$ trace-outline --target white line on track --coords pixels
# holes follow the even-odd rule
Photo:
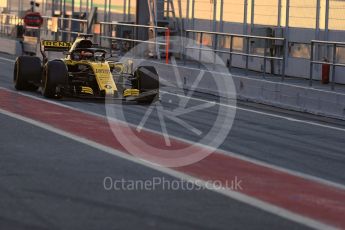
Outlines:
[[[234,77],[251,80],[263,82],[272,83],[272,81],[260,78],[261,79],[253,78],[243,75],[237,75],[225,72],[220,72],[208,70],[205,70],[205,72],[213,73],[221,75],[226,75],[226,76],[230,75]],[[163,63],[156,61],[152,61],[152,62],[160,65],[164,65],[166,66],[182,68],[191,70],[195,70],[199,71],[201,70],[200,68],[190,67],[185,66],[176,64],[177,65]],[[309,89],[312,87],[310,87],[299,85],[294,84],[293,86],[297,88],[308,89]],[[323,92],[329,92],[329,91],[321,89],[316,88],[312,88],[312,89],[316,91]],[[274,82],[279,84],[281,85],[290,86],[291,86],[291,84],[283,82]],[[344,95],[344,93],[334,91],[331,93],[338,95]]]
[[[316,182],[322,184],[340,189],[345,190],[345,185],[341,184],[321,178],[300,172],[285,168],[261,161],[248,157],[244,156],[240,154],[219,149],[216,151],[226,156],[234,157],[234,158],[248,162],[258,165],[289,174],[295,176]],[[120,122],[126,125],[132,126],[135,130],[137,127],[129,123],[113,118],[100,114],[78,108],[70,106],[54,101],[43,98],[38,97],[21,92],[13,91],[6,88],[0,87],[0,88],[9,92],[16,93],[33,99],[42,101],[59,106],[76,111],[98,117],[112,121],[116,122]],[[175,136],[170,136],[173,138],[180,141],[185,142],[192,145],[196,145],[203,148],[211,148],[208,146],[206,146],[199,143],[195,143],[185,139]],[[143,130],[154,133],[158,135],[162,135],[162,133],[152,129],[148,129],[144,127],[141,129]]]
[[[303,123],[306,124],[335,130],[345,132],[345,128],[341,128],[329,125],[319,123],[315,122],[298,119],[286,116],[274,114],[272,113],[264,112],[251,109],[242,108],[237,106],[229,105],[221,103],[213,102],[217,105],[244,111],[258,114],[272,117],[287,120],[291,122]],[[187,96],[170,92],[164,91],[161,92],[171,95],[178,96],[183,98],[187,98]],[[196,98],[189,98],[192,100],[206,103],[210,103],[210,101],[208,100]]]
[[[155,170],[171,176],[194,184],[201,185],[207,189],[209,189],[208,182],[171,169],[158,166],[123,153],[112,148],[108,147],[87,139],[77,136],[43,123],[25,117],[2,109],[0,109],[0,113],[12,118],[25,122],[57,134],[62,136],[84,144],[112,155],[129,161]],[[212,191],[221,194],[233,199],[252,206],[267,212],[275,215],[312,228],[319,229],[338,229],[332,226],[331,226],[310,218],[297,214],[290,211],[268,203],[264,202],[253,197],[248,196],[238,192],[226,189],[213,189],[209,191]]]
[[[13,63],[15,63],[15,60],[11,59],[7,59],[7,58],[0,57],[0,60],[7,61]]]

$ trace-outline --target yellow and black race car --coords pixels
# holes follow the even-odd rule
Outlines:
[[[25,56],[18,57],[15,63],[14,74],[14,85],[17,90],[37,90],[40,86],[43,96],[50,98],[60,98],[64,96],[69,96],[99,98],[104,98],[109,96],[117,99],[134,100],[141,102],[151,103],[158,99],[159,95],[159,77],[156,69],[152,66],[141,66],[133,71],[129,63],[118,63],[106,60],[106,53],[105,49],[95,48],[90,35],[83,35],[78,37],[74,43],[51,41],[46,40],[41,42],[41,51],[43,60],[37,57]],[[48,60],[46,53],[50,51],[64,52],[66,58],[54,60]]]

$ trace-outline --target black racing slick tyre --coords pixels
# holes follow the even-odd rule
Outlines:
[[[153,66],[141,66],[135,71],[136,81],[135,87],[140,90],[140,96],[138,100],[136,100],[140,103],[148,103],[150,104],[154,102],[159,100],[159,76],[156,70]]]
[[[16,60],[14,68],[14,78],[13,76],[14,87],[18,90],[27,90],[34,91],[38,89],[38,87],[40,80],[42,72],[41,60],[37,57],[21,56],[16,59]]]
[[[57,87],[59,86],[63,86],[67,85],[68,79],[68,72],[67,67],[63,61],[57,60],[52,60],[54,61],[50,61],[46,64],[44,68],[44,72],[42,78],[42,93],[44,97],[51,98],[57,98],[61,97],[60,92],[57,92]]]

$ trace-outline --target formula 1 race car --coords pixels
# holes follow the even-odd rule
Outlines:
[[[141,66],[132,71],[131,59],[128,63],[113,62],[106,59],[107,50],[96,48],[91,39],[92,35],[81,35],[72,43],[46,40],[41,42],[41,51],[43,60],[37,57],[25,56],[18,57],[15,63],[14,74],[14,85],[17,90],[30,90],[34,91],[41,87],[42,95],[48,98],[60,98],[64,96],[80,97],[103,98],[110,96],[116,99],[127,100],[132,100],[147,103],[151,103],[157,100],[159,96],[159,77],[156,69],[152,66]],[[50,51],[59,52],[64,52],[65,58],[56,60],[48,60],[46,52]]]

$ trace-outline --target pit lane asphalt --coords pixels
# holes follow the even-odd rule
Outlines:
[[[0,176],[1,180],[0,191],[0,229],[132,229],[243,229],[257,229],[259,223],[262,229],[305,229],[302,226],[217,194],[207,190],[169,190],[159,186],[154,190],[106,190],[103,183],[105,177],[110,177],[114,180],[138,181],[153,180],[153,178],[163,178],[167,181],[176,180],[171,177],[128,161],[111,156],[92,148],[69,139],[6,116],[0,115],[1,126],[0,165]],[[106,183],[107,189],[111,183]]]
[[[259,105],[251,103],[238,102],[238,107],[251,110],[258,111],[259,113],[254,113],[247,110],[237,110],[235,120],[230,132],[220,149],[231,152],[274,165],[310,175],[341,184],[345,186],[345,131],[331,129],[306,123],[296,122],[292,119],[297,119],[319,123],[345,129],[345,122],[333,119],[326,118]],[[185,121],[202,131],[207,132],[211,128],[213,124],[209,119],[215,116],[214,111],[218,108],[217,104],[215,107],[209,110],[196,111],[184,116]],[[104,104],[99,102],[71,99],[65,99],[56,102],[83,110],[88,111],[106,116],[107,114]],[[148,108],[147,106],[132,104],[122,106],[114,102],[114,109],[123,109],[126,116],[126,121],[135,124],[139,124]],[[169,134],[187,140],[196,141],[197,137],[187,129],[179,125],[168,119],[165,120]],[[1,68],[0,77],[0,86],[14,90],[12,81],[13,63],[0,60],[3,64],[0,63]],[[157,114],[153,113],[148,120],[144,127],[160,132],[162,131]],[[178,97],[169,95],[163,98],[162,104],[168,109],[177,107]],[[215,99],[208,95],[197,94],[192,96],[208,101],[214,101]],[[279,118],[262,114],[260,112],[289,117],[293,120]],[[41,99],[43,97],[37,91],[33,93],[26,93]],[[191,100],[189,106],[194,106],[202,103],[196,100]],[[13,57],[1,55],[11,59]]]
[[[102,184],[104,177],[109,176],[116,178],[150,178],[165,175],[103,154],[96,150],[32,126],[1,115],[2,128],[1,133],[1,171],[3,180],[2,187],[2,222],[5,229],[21,229],[25,226],[32,229],[64,229],[68,227],[72,229],[124,229],[132,229],[141,226],[160,229],[205,229],[254,228],[301,228],[298,225],[207,191],[199,192],[166,191],[144,192],[106,192]],[[344,132],[311,125],[290,122],[240,110],[237,113],[234,125],[226,141],[220,148],[269,163],[344,184]],[[71,100],[65,100],[59,102],[67,105],[105,115],[104,104],[100,103]],[[0,86],[13,90],[12,79],[13,64],[1,60]],[[139,105],[125,106],[126,114],[131,114],[130,121],[139,122],[147,108]],[[210,127],[204,110],[189,120],[199,128],[206,130]],[[324,123],[330,122],[339,127],[343,126],[342,122],[289,112],[292,118],[311,119]],[[191,134],[168,122],[169,131],[180,138],[191,139]],[[283,115],[286,111],[248,104],[241,106]],[[148,127],[160,131],[156,116],[149,119]],[[36,97],[42,97],[37,93],[29,93]],[[79,225],[87,219],[88,225]],[[205,99],[209,97],[198,95]],[[56,174],[51,173],[52,168]]]

